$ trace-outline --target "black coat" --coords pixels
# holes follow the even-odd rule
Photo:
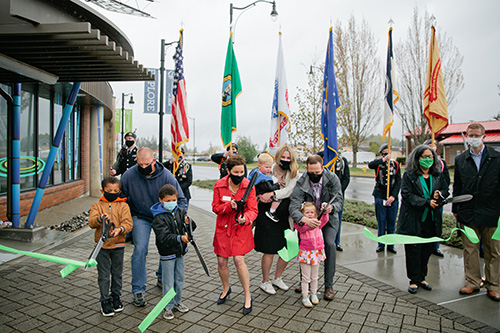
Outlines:
[[[402,179],[401,192],[402,200],[397,225],[397,233],[401,234],[417,236],[422,236],[422,231],[421,227],[423,214],[426,207],[428,207],[428,214],[431,214],[430,199],[425,199],[420,179],[415,171],[406,171]],[[448,187],[442,173],[436,175],[431,175],[432,179],[432,187],[431,196],[438,189],[445,198],[449,195]],[[440,237],[442,232],[442,215],[439,207],[434,210],[434,219],[436,230],[436,236]]]
[[[336,162],[335,169],[335,173],[339,179],[341,183],[342,193],[344,194],[346,189],[348,186],[350,182],[350,171],[347,159],[343,157],[339,157]]]
[[[193,176],[192,171],[192,167],[186,160],[182,160],[179,165],[176,174],[174,175],[179,184],[182,189],[184,195],[187,200],[191,199],[191,196],[189,188],[192,184]],[[169,171],[173,173],[173,164],[170,160],[163,163],[163,164]]]
[[[216,154],[211,155],[211,160],[219,165],[220,179],[228,175],[227,164],[227,158],[229,157],[224,157],[224,153],[214,153]],[[247,168],[245,163],[244,168],[244,176],[246,179],[247,175]]]
[[[124,173],[129,169],[135,165],[136,165],[137,161],[137,153],[138,149],[137,146],[133,148],[129,153],[127,149],[124,145],[120,150],[117,156],[116,160],[112,167],[116,172],[116,176]]]
[[[185,210],[179,207],[173,213],[167,212],[155,215],[152,225],[156,238],[156,245],[160,256],[172,256],[172,258],[179,257],[185,254],[187,250],[187,244],[181,241],[179,236],[186,234],[186,227],[189,227],[184,223],[184,218],[186,215]],[[193,220],[193,230],[196,229],[196,224]]]
[[[375,178],[376,182],[372,194],[375,198],[387,199],[387,162],[384,162],[382,157],[381,159],[380,157],[368,163],[368,167],[375,170]],[[401,172],[399,163],[391,159],[391,170],[390,187],[389,196],[393,196],[397,201],[401,187]]]
[[[471,194],[475,197],[471,201],[455,204],[452,206],[453,213],[458,214],[457,218],[458,222],[469,226],[484,227],[496,227],[500,214],[500,152],[490,147],[486,146],[482,158],[479,173],[469,150],[462,153],[455,158],[455,170],[453,190],[453,195]]]

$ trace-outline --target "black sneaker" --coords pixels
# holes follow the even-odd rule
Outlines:
[[[101,301],[101,311],[103,316],[112,316],[114,315],[114,311],[112,306],[110,300],[105,300],[107,301]]]
[[[124,308],[119,296],[115,295],[112,295],[112,305],[115,313],[116,312],[121,312],[123,309]]]
[[[133,300],[133,304],[138,307],[144,307],[146,304],[146,299],[145,301],[144,293],[138,293],[133,295],[134,299]]]
[[[277,215],[275,214],[277,213],[273,213],[269,211],[267,211],[266,210],[265,215],[274,222],[279,222],[279,219]]]

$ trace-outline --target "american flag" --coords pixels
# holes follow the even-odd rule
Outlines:
[[[180,30],[180,36],[176,51],[174,58],[175,62],[175,69],[172,95],[173,97],[171,113],[171,142],[172,154],[174,158],[173,173],[177,172],[179,156],[181,155],[181,145],[189,141],[189,129],[186,112],[187,110],[187,99],[186,88],[183,69],[183,56],[182,52],[183,42],[183,30]]]

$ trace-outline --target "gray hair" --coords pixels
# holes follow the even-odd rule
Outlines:
[[[441,162],[436,152],[428,145],[423,144],[414,148],[414,150],[408,155],[407,162],[406,171],[412,171],[419,175],[423,173],[420,166],[419,161],[420,158],[423,154],[425,150],[430,150],[432,153],[434,161],[433,165],[429,169],[429,173],[433,175],[438,175],[441,171]]]

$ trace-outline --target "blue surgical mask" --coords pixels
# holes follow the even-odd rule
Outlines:
[[[173,201],[169,202],[165,202],[163,203],[163,207],[168,211],[173,211],[177,206],[177,201]]]

